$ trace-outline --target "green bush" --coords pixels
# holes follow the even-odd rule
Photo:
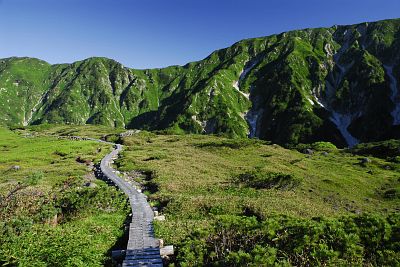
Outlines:
[[[0,248],[0,266],[81,266],[85,265],[94,266],[101,266],[109,258],[105,253],[123,233],[121,227],[129,211],[129,206],[123,193],[103,183],[98,183],[96,187],[83,187],[80,180],[69,179],[57,185],[47,194],[37,194],[35,199],[28,202],[18,202],[22,206],[23,213],[8,215],[9,210],[6,205],[0,206]],[[40,179],[41,173],[33,173],[28,180],[36,181]],[[15,191],[14,195],[15,199],[23,198],[25,192]]]
[[[31,174],[27,177],[26,182],[26,184],[30,186],[32,186],[37,185],[40,180],[43,179],[44,175],[43,172],[36,172]]]
[[[332,151],[337,150],[337,147],[333,144],[329,142],[316,142],[311,145],[312,149],[316,150],[317,151]]]
[[[359,144],[354,147],[349,151],[355,154],[367,156],[371,155],[372,156],[387,159],[391,159],[396,162],[398,160],[397,157],[400,156],[400,140],[386,140],[388,141],[375,142]]]
[[[320,141],[322,142],[317,142],[309,144],[298,144],[293,147],[289,147],[297,150],[300,152],[302,152],[307,149],[311,149],[317,151],[322,151],[331,152],[337,150],[337,147],[333,144],[329,142],[324,142]]]
[[[225,139],[227,140],[222,140],[214,141],[203,143],[196,144],[195,146],[201,148],[221,148],[240,149],[254,145],[258,145],[266,142],[258,140],[248,139]]]
[[[296,187],[301,183],[300,179],[295,177],[291,174],[286,174],[278,172],[270,172],[255,170],[240,174],[233,178],[233,181],[238,184],[243,184],[249,187],[260,189],[270,189],[272,188],[284,190],[288,190],[292,189]]]
[[[217,266],[257,266],[261,265],[276,266],[398,266],[400,262],[400,214],[393,214],[386,217],[370,214],[343,217],[336,219],[325,219],[321,218],[307,219],[298,219],[282,216],[271,217],[261,222],[254,217],[224,216],[219,216],[214,224],[206,230],[194,230],[179,247],[177,261],[183,266],[196,266],[200,265]]]
[[[395,187],[397,188],[393,188],[387,189],[384,193],[384,198],[389,199],[400,199],[400,187]]]

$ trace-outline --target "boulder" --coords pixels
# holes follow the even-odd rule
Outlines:
[[[372,162],[372,160],[366,157],[361,159],[360,158],[360,163],[363,164],[367,164]]]
[[[309,148],[305,149],[304,148],[303,153],[309,155],[311,155],[315,152],[311,149],[307,149]]]
[[[158,215],[160,216],[156,216],[155,215],[154,220],[161,221],[165,221],[165,216],[163,215]]]
[[[159,247],[162,248],[164,247],[164,240],[162,239],[158,239]]]
[[[11,167],[11,170],[17,171],[21,169],[21,167],[17,165],[15,165]]]

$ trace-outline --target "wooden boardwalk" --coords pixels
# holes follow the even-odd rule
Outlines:
[[[162,260],[160,254],[159,241],[154,237],[153,224],[154,213],[147,201],[146,197],[143,193],[139,192],[135,186],[125,181],[116,174],[114,169],[111,168],[111,164],[118,154],[122,149],[122,145],[109,143],[113,145],[114,148],[112,152],[105,156],[100,163],[100,170],[106,178],[110,180],[128,196],[132,210],[132,221],[129,228],[129,240],[127,245],[126,254],[122,266],[163,266]]]

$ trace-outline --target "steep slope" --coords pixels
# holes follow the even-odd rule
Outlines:
[[[354,25],[293,31],[267,37],[243,40],[228,48],[216,51],[203,60],[182,66],[174,66],[162,69],[142,70],[129,69],[112,60],[101,58],[92,58],[71,64],[51,65],[34,59],[22,58],[3,59],[0,63],[0,86],[1,90],[0,121],[7,124],[69,123],[80,124],[99,124],[130,128],[165,129],[175,132],[210,133],[256,137],[283,144],[288,144],[321,140],[331,141],[342,146],[351,146],[359,142],[382,140],[400,136],[400,98],[398,90],[400,67],[400,19]]]
[[[31,123],[33,117],[42,101],[48,85],[48,77],[51,67],[48,63],[36,59],[24,58],[17,59],[19,60],[7,59],[0,60],[0,112],[0,122],[7,124],[18,124],[27,125]]]

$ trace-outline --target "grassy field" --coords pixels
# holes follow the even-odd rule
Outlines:
[[[129,210],[125,198],[121,193],[90,176],[90,163],[98,161],[109,150],[108,146],[93,142],[58,139],[53,136],[87,136],[121,142],[126,146],[114,165],[129,178],[141,183],[152,205],[157,207],[167,220],[155,223],[156,236],[176,247],[176,253],[170,260],[171,265],[186,266],[395,266],[400,264],[400,179],[397,141],[363,145],[351,151],[337,149],[329,143],[317,143],[310,145],[300,145],[290,150],[264,141],[200,135],[160,135],[144,132],[123,138],[117,137],[122,130],[111,130],[105,127],[46,125],[0,131],[2,155],[0,169],[3,174],[0,186],[3,198],[20,183],[25,186],[1,212],[3,227],[0,245],[0,263],[25,266],[97,266],[109,263],[108,252],[122,234],[121,228]],[[385,151],[389,151],[390,157],[385,157]],[[311,152],[301,153],[311,147]],[[97,186],[83,186],[89,183]],[[17,164],[21,169],[15,170]]]
[[[20,130],[13,132],[4,128],[0,128],[0,256],[0,266],[101,266],[109,261],[109,251],[123,234],[123,225],[129,210],[125,197],[120,192],[94,177],[92,170],[93,164],[97,162],[110,150],[111,146],[89,141],[74,141],[45,136],[43,131],[39,134],[35,134],[31,131],[24,131]],[[53,128],[54,134],[61,129]],[[95,128],[85,128],[86,132]]]
[[[119,128],[113,128],[101,125],[78,125],[74,126],[61,124],[42,124],[40,125],[35,125],[26,127],[22,127],[18,126],[13,129],[14,131],[23,135],[44,136],[75,136],[95,138],[99,139],[104,138],[108,136],[112,136],[126,131],[125,129]]]
[[[165,240],[166,244],[175,244],[178,249],[178,258],[180,253],[186,257],[180,264],[196,265],[207,263],[199,261],[201,257],[197,254],[197,260],[187,262],[188,253],[184,254],[185,241],[201,237],[189,237],[197,230],[209,231],[220,220],[221,216],[256,217],[260,222],[276,216],[294,218],[306,222],[318,217],[336,220],[348,215],[361,216],[360,214],[370,213],[385,217],[390,214],[400,211],[400,202],[397,196],[389,198],[386,192],[399,186],[400,182],[399,164],[368,156],[369,162],[363,163],[365,157],[351,154],[323,143],[317,144],[312,155],[301,153],[295,150],[290,150],[258,140],[238,139],[227,139],[213,136],[195,135],[155,135],[148,132],[123,139],[126,148],[116,163],[119,170],[129,172],[133,170],[140,171],[143,175],[132,173],[132,178],[141,181],[148,190],[152,204],[159,207],[168,220],[156,224],[157,235]],[[208,264],[213,265],[217,262],[215,256],[215,263],[212,259]],[[229,265],[223,261],[221,265]]]
[[[88,172],[87,168],[84,164],[80,164],[75,160],[79,157],[82,161],[87,160],[94,162],[99,160],[105,155],[108,150],[108,146],[94,142],[77,142],[59,139],[52,137],[33,137],[29,135],[20,136],[8,130],[0,128],[0,150],[2,156],[0,160],[0,170],[1,176],[0,181],[3,185],[9,182],[22,181],[31,174],[35,172],[42,172],[44,177],[41,181],[41,186],[51,186],[67,177],[76,176],[82,176]],[[21,168],[17,171],[13,171],[12,166],[18,166]]]

